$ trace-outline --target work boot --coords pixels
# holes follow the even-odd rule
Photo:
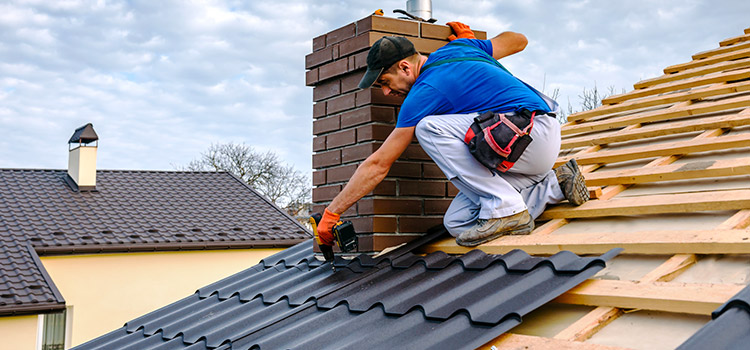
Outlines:
[[[523,211],[506,217],[489,219],[479,219],[475,226],[460,234],[456,239],[457,245],[473,247],[505,235],[525,235],[530,233],[534,228],[534,223],[528,211]]]
[[[570,159],[569,161],[555,169],[554,171],[565,198],[572,204],[576,205],[580,205],[589,200],[589,193],[583,176],[580,171],[575,159]]]

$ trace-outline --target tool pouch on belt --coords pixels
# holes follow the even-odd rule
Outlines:
[[[513,113],[502,113],[486,112],[476,117],[470,128],[467,132],[464,140],[473,156],[481,163],[490,169],[502,172],[509,170],[519,158],[532,140],[530,134],[536,112],[532,112],[523,109]]]

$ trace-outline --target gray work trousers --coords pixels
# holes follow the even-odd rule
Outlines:
[[[528,209],[533,218],[538,217],[544,210],[547,204],[559,203],[564,197],[552,168],[559,152],[561,143],[560,124],[555,118],[544,115],[536,116],[531,133],[532,141],[519,159],[509,171],[498,175],[494,173],[477,161],[470,153],[468,147],[464,142],[464,136],[477,114],[431,115],[421,120],[416,127],[415,133],[422,147],[460,192],[454,199],[445,213],[444,224],[451,235],[456,236],[475,225],[477,219],[488,219],[505,217]]]

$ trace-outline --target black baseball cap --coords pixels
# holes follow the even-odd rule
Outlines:
[[[364,89],[370,87],[378,78],[382,74],[383,70],[388,68],[397,62],[412,55],[417,54],[414,46],[409,40],[404,37],[392,36],[387,36],[381,38],[372,45],[367,57],[367,71],[359,84],[359,88]]]

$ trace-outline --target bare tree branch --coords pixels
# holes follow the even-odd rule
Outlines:
[[[263,153],[255,151],[252,147],[245,144],[236,144],[231,142],[226,144],[213,144],[197,159],[177,169],[191,171],[226,171],[236,175],[289,214],[305,222],[311,208],[311,186],[308,176],[297,170],[293,166],[282,164],[277,155],[270,151]]]

